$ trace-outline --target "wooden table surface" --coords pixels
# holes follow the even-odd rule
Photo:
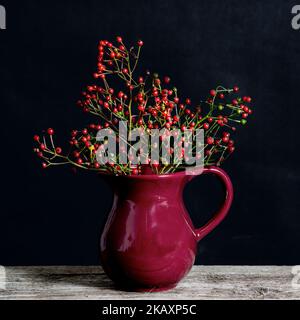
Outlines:
[[[176,288],[169,291],[154,293],[142,293],[118,291],[104,273],[101,267],[97,266],[48,266],[34,267],[9,267],[3,268],[0,277],[0,300],[23,299],[29,300],[34,299],[50,300],[63,299],[89,299],[93,300],[110,299],[160,299],[266,299],[300,299],[300,285],[295,288],[292,284],[293,275],[291,266],[194,266],[190,273],[180,282]]]

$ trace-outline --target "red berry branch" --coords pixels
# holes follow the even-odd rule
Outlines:
[[[97,160],[96,154],[99,148],[103,148],[107,141],[102,144],[96,139],[97,132],[104,128],[109,129],[115,132],[117,145],[123,138],[119,135],[118,126],[120,121],[128,121],[128,131],[139,128],[151,134],[151,129],[160,129],[164,128],[166,133],[160,139],[163,144],[168,137],[168,133],[177,128],[182,132],[188,130],[193,134],[198,129],[203,129],[205,138],[204,149],[204,165],[220,165],[235,149],[235,144],[232,136],[239,124],[246,125],[248,116],[253,113],[250,107],[251,97],[238,95],[239,87],[228,88],[221,86],[211,90],[208,97],[198,105],[193,105],[190,99],[179,97],[176,87],[171,86],[171,80],[168,76],[161,78],[158,74],[147,71],[144,75],[136,75],[143,41],[139,40],[136,47],[127,48],[121,37],[116,37],[116,44],[105,40],[100,41],[98,47],[97,71],[93,75],[96,83],[87,86],[77,104],[82,110],[97,116],[95,122],[80,130],[73,130],[69,141],[70,145],[68,152],[64,153],[61,147],[55,145],[53,137],[55,131],[50,127],[43,136],[34,135],[37,146],[34,150],[43,161],[41,165],[45,168],[54,165],[68,164],[85,169],[116,174],[141,174],[145,165],[131,163],[130,154],[126,165],[120,162],[120,153],[127,153],[129,149],[119,148],[119,154],[114,155],[114,160],[101,165]],[[147,152],[148,165],[153,171],[160,174],[173,172],[181,170],[187,166],[182,160],[185,156],[183,151],[180,158],[170,163],[151,161],[151,157]],[[168,149],[170,155],[174,154],[174,147]],[[133,145],[129,142],[125,141],[128,148]],[[184,143],[183,137],[180,143]]]

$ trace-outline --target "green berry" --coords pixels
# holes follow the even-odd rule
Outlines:
[[[244,126],[247,122],[247,120],[243,119],[241,121],[242,126],[243,124]]]

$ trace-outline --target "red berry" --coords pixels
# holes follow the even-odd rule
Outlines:
[[[221,139],[216,139],[215,141],[215,145],[220,145],[221,141]]]
[[[158,168],[159,167],[159,163],[156,162],[156,161],[152,161],[154,162],[150,164],[155,168]]]
[[[219,96],[220,99],[224,99],[224,97],[225,97],[223,93],[220,93]]]
[[[208,137],[207,140],[207,144],[209,144],[209,145],[214,143],[214,138],[212,137]]]
[[[54,130],[52,128],[48,128],[47,132],[49,135],[53,135],[54,134]]]
[[[46,148],[44,144],[40,144],[40,146],[39,146],[41,150],[45,150]]]
[[[59,147],[58,146],[55,150],[57,154],[60,154],[62,151],[63,150]]]
[[[94,86],[89,86],[88,85],[87,90],[91,92],[95,90]]]
[[[38,135],[34,135],[33,139],[38,142],[39,140],[40,139]]]
[[[235,149],[235,147],[234,146],[230,146],[229,148],[228,146],[228,150],[231,154]]]
[[[228,146],[233,146],[234,145],[234,141],[233,140],[229,140],[228,142]]]
[[[165,78],[164,76],[164,82],[167,84],[169,84],[171,79],[170,78],[166,76]]]
[[[141,40],[139,40],[137,44],[138,44],[139,47],[143,46],[143,41]]]
[[[43,162],[42,165],[43,168],[47,168],[47,163]]]
[[[239,91],[239,87],[235,86],[233,88],[234,93],[235,92]]]
[[[118,36],[116,38],[117,42],[121,43],[122,41],[122,37]]]
[[[77,164],[81,165],[83,162],[84,161],[80,158],[77,159]]]
[[[227,132],[223,132],[223,137],[229,137],[230,135],[231,134]]]
[[[132,174],[134,175],[138,175],[138,170],[139,169],[135,168],[133,169],[132,170]]]
[[[246,102],[250,103],[252,99],[251,98],[251,97],[244,96],[243,99],[244,102]]]
[[[203,126],[204,129],[207,130],[209,129],[209,124],[208,123],[204,123]]]
[[[222,140],[225,144],[226,143],[229,141],[229,137],[227,136],[223,136]]]
[[[212,96],[216,96],[216,91],[214,90],[210,90],[210,95]]]

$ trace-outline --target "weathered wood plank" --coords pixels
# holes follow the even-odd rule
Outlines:
[[[194,266],[191,271],[177,287],[169,291],[154,293],[139,293],[116,290],[113,284],[106,276],[101,267],[91,266],[76,267],[72,266],[47,266],[45,267],[6,267],[6,282],[4,284],[4,278],[0,276],[0,288],[6,286],[6,290],[0,289],[0,299],[42,299],[52,300],[59,299],[89,299],[93,300],[110,299],[204,299],[300,299],[300,289],[293,288],[291,283],[293,276],[290,266]]]

